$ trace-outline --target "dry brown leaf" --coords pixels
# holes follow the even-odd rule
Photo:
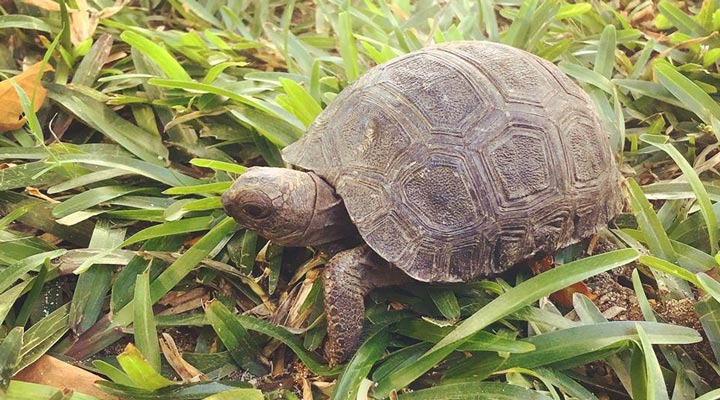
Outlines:
[[[187,291],[173,291],[169,292],[158,301],[158,305],[159,304],[170,307],[175,307],[184,303],[202,298],[207,294],[207,290],[202,287],[198,287]]]
[[[390,4],[389,7],[393,14],[394,14],[402,21],[407,21],[408,19],[408,15],[398,6],[394,4]]]
[[[634,26],[639,25],[646,22],[652,21],[655,17],[655,11],[653,7],[647,7],[634,14],[631,20],[631,24]]]
[[[27,188],[26,186],[25,192],[34,197],[36,197],[44,200],[52,204],[57,204],[61,202],[46,195],[36,188],[28,186]]]
[[[172,337],[166,333],[162,333],[163,338],[160,339],[160,346],[165,357],[168,362],[175,371],[183,380],[183,382],[196,382],[209,380],[210,379],[198,369],[184,360]]]
[[[197,298],[192,298],[177,305],[164,310],[158,313],[157,315],[175,315],[203,307],[203,304],[209,301],[211,297],[209,293]]]
[[[32,99],[34,112],[38,110],[44,102],[47,92],[47,90],[39,84],[39,79],[44,72],[53,71],[53,67],[46,63],[41,71],[42,62],[38,62],[23,72],[7,80],[0,82],[0,97],[3,101],[0,111],[0,132],[2,132],[19,129],[24,125],[26,120],[23,115],[23,109],[17,92],[13,84],[13,82],[25,91],[28,97]]]
[[[48,11],[59,12],[60,10],[60,5],[57,1],[51,0],[23,0],[22,2],[26,4],[34,6]]]
[[[293,300],[292,306],[288,312],[287,321],[287,326],[293,328],[299,328],[308,318],[312,310],[311,308],[306,309],[303,313],[300,313],[300,309],[305,302],[310,293],[319,274],[319,270],[311,270],[306,274],[306,278],[303,282],[299,292]]]
[[[311,386],[309,382],[306,378],[302,378],[302,387],[303,395],[302,399],[305,400],[313,400],[313,398]]]
[[[99,23],[99,19],[108,18],[120,11],[131,0],[116,0],[112,7],[105,8],[99,11],[89,6],[86,0],[76,0],[77,9],[69,9],[71,24],[71,42],[76,45],[92,37]]]
[[[274,357],[272,365],[271,376],[276,377],[282,376],[286,372],[285,351],[281,351],[277,353],[276,357]]]
[[[108,56],[106,60],[106,64],[110,64],[114,62],[122,59],[126,57],[128,53],[121,51],[113,53],[112,53]]]
[[[13,379],[21,381],[46,385],[58,388],[64,391],[70,390],[103,399],[113,400],[117,398],[101,391],[94,386],[94,382],[103,379],[92,373],[47,355],[42,355],[39,359],[16,374]]]
[[[64,239],[53,234],[47,232],[40,234],[39,238],[44,241],[51,244],[56,245],[56,246],[61,244],[62,243]]]

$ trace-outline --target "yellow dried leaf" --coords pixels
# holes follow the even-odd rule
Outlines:
[[[92,37],[99,23],[100,19],[105,19],[110,17],[117,13],[131,1],[129,0],[116,0],[113,6],[105,8],[99,11],[89,6],[87,0],[76,0],[77,9],[69,9],[71,21],[71,41],[75,46]]]
[[[39,189],[29,186],[25,188],[25,192],[29,194],[30,196],[37,197],[37,198],[42,199],[52,204],[57,204],[61,202],[59,201],[54,199],[42,193]]]
[[[0,98],[3,99],[0,109],[0,132],[19,129],[25,124],[25,120],[21,103],[17,92],[12,82],[16,84],[25,91],[29,98],[33,98],[33,108],[35,112],[40,108],[44,101],[47,93],[46,89],[39,84],[39,76],[48,71],[54,71],[50,65],[46,64],[42,70],[40,61],[20,74],[7,80],[0,82]]]
[[[60,5],[58,2],[51,0],[23,0],[22,2],[26,4],[35,6],[42,9],[49,11],[58,12],[60,11]]]

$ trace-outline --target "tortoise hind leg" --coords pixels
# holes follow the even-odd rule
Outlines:
[[[326,358],[332,366],[344,361],[356,348],[361,335],[364,321],[364,297],[374,288],[399,284],[411,280],[408,276],[398,269],[390,266],[388,262],[382,259],[365,244],[351,249],[340,252],[330,259],[324,271],[324,301],[328,327],[328,338],[324,349]]]

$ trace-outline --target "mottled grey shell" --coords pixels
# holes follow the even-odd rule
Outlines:
[[[283,151],[285,161],[318,174],[335,187],[363,238],[374,251],[418,280],[436,282],[466,281],[501,272],[538,252],[551,252],[587,237],[608,222],[621,209],[620,179],[607,137],[587,95],[553,64],[521,50],[490,42],[453,42],[420,50],[375,67],[339,94],[314,122],[304,137]]]

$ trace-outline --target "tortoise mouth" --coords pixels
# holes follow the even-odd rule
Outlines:
[[[235,196],[229,190],[222,194],[221,199],[222,206],[224,210],[227,215],[233,218],[238,222],[241,223],[238,219],[238,210],[236,209],[237,203],[235,200]]]

